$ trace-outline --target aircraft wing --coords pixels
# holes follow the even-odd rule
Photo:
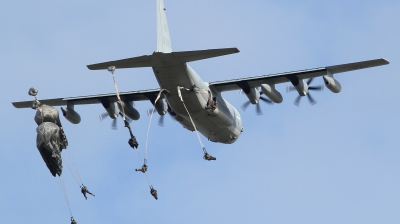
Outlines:
[[[268,83],[271,84],[277,84],[286,82],[290,82],[290,77],[296,76],[300,79],[305,79],[317,77],[327,75],[328,73],[333,74],[351,71],[385,65],[389,64],[389,61],[385,59],[377,59],[373,60],[344,64],[319,68],[302,70],[298,71],[273,74],[252,77],[221,81],[211,82],[209,84],[214,87],[221,92],[225,91],[238,90],[251,87],[252,88],[258,87],[262,84]]]
[[[101,103],[102,100],[107,99],[111,102],[116,102],[118,101],[117,97],[115,93],[111,93],[109,94],[101,94],[95,95],[83,96],[64,98],[60,98],[41,100],[39,99],[40,103],[52,106],[58,106],[67,105],[67,102],[73,103],[75,105],[90,104],[94,104]],[[150,89],[148,90],[134,91],[124,92],[120,92],[120,96],[122,100],[133,101],[138,101],[149,100],[153,102],[156,98],[160,90],[161,89]],[[17,108],[31,108],[33,100],[29,101],[17,102],[12,102],[13,106]]]
[[[385,59],[376,59],[372,60],[359,62],[325,67],[319,68],[274,74],[237,79],[221,81],[211,82],[209,84],[221,92],[249,88],[255,88],[265,83],[274,84],[289,82],[291,77],[296,76],[300,79],[305,79],[327,75],[329,73],[333,74],[345,72],[367,68],[385,65],[390,63]],[[65,105],[69,102],[75,105],[88,104],[94,104],[101,103],[101,101],[107,99],[111,102],[117,102],[117,97],[115,93],[103,94],[84,96],[40,100],[41,103],[53,106],[60,106]],[[148,90],[132,91],[120,93],[122,100],[133,101],[138,101],[149,100],[153,102],[161,89],[150,89]],[[16,102],[11,103],[17,108],[31,108],[33,100],[30,101]]]

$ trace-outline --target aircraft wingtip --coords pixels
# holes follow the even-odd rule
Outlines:
[[[380,58],[386,63],[384,64],[390,64],[390,61],[384,58]]]

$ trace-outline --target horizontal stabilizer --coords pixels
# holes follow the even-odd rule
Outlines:
[[[152,56],[150,55],[146,55],[142,56],[130,58],[118,60],[106,62],[96,64],[88,65],[86,66],[91,70],[97,70],[106,69],[111,66],[116,66],[114,67],[118,69],[121,68],[130,68],[147,67],[151,67],[151,60]]]
[[[172,52],[173,57],[177,59],[178,59],[182,62],[189,62],[206,59],[215,57],[222,56],[235,53],[239,53],[240,51],[236,48],[225,48],[221,49],[212,49],[206,50],[190,51],[176,52]]]
[[[352,63],[339,65],[333,66],[327,66],[326,69],[333,73],[333,74],[338,73],[351,71],[368,68],[385,65],[389,64],[389,61],[381,58],[382,59],[378,59],[366,61]]]

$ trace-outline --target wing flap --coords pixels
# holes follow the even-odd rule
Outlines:
[[[305,79],[327,75],[329,69],[332,74],[345,72],[368,68],[385,65],[389,64],[389,61],[385,59],[376,59],[372,60],[338,65],[312,69],[301,70],[297,71],[266,75],[259,76],[246,78],[229,80],[213,82],[210,82],[210,86],[214,87],[221,92],[226,91],[239,90],[242,83],[245,82],[251,87],[258,87],[262,84],[267,83],[274,84],[278,84],[291,81],[286,77],[296,76],[300,79]]]
[[[115,102],[119,100],[114,92],[109,94],[103,94],[83,96],[63,98],[48,99],[42,100],[38,100],[43,104],[54,106],[60,106],[67,105],[67,102],[71,102],[75,105],[94,104],[101,103],[100,99],[107,98],[111,102]],[[133,101],[141,101],[148,100],[159,93],[160,89],[151,89],[149,90],[122,92],[120,94],[122,100]],[[12,102],[13,106],[17,108],[31,108],[33,100],[30,101]]]

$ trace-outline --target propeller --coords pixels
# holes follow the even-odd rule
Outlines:
[[[273,103],[274,102],[269,99],[263,96],[260,96],[259,100],[260,100],[266,103],[272,105]],[[259,103],[261,102],[259,101],[256,105],[256,111],[257,115],[262,115],[262,113],[261,108]],[[251,104],[250,100],[246,102],[241,106],[244,111],[245,111],[250,104]],[[260,91],[260,95],[264,94],[262,93],[264,92]],[[241,95],[241,92],[240,93]]]
[[[160,117],[158,121],[158,125],[163,127],[164,125],[164,119],[165,115],[164,115],[160,116]],[[170,108],[169,104],[168,106],[167,113],[172,117],[173,117],[177,114]],[[150,116],[152,112],[153,108],[147,110],[147,115]],[[154,114],[158,114],[156,109]]]
[[[158,121],[158,125],[160,126],[164,126],[164,115],[160,116],[160,117]],[[147,115],[150,117],[151,114],[153,109],[148,109],[147,111]],[[156,114],[157,110],[156,112],[156,109],[154,114]]]
[[[113,119],[112,124],[111,122],[111,127],[113,130],[117,130],[117,118]],[[107,113],[103,113],[99,115],[100,121],[104,121],[102,120],[106,118],[109,117],[109,114]],[[125,116],[125,119],[130,123],[132,122],[132,118],[131,120],[128,116]],[[119,112],[119,114],[122,118],[123,115],[122,112]]]
[[[323,85],[314,86],[310,86],[310,85],[314,78],[311,78],[307,80],[308,90],[317,91],[322,91],[324,87],[323,86]],[[306,95],[308,99],[310,104],[313,105],[317,103],[317,101],[315,101],[313,97],[312,97],[310,92],[307,92],[307,95]],[[295,99],[294,104],[298,107],[302,96],[300,95]],[[287,92],[290,92],[296,90],[296,88],[292,86],[289,86],[287,90]]]

